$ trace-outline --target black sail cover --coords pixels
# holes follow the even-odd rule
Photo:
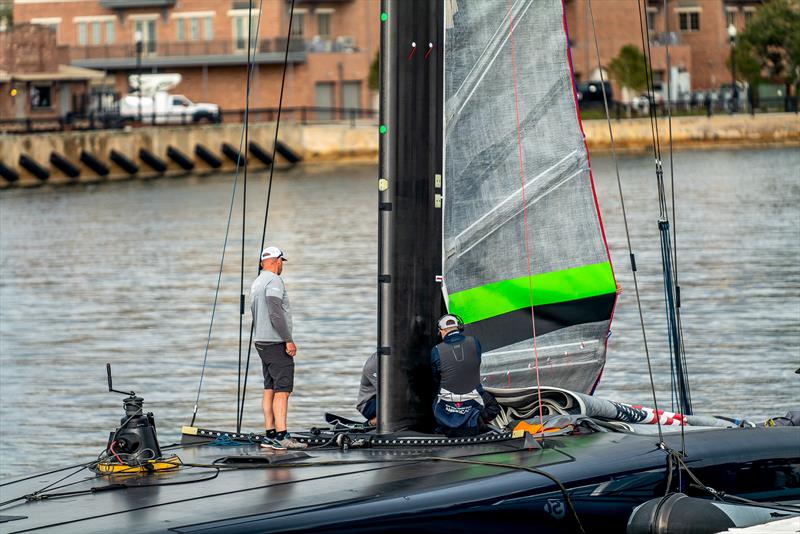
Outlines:
[[[443,291],[450,312],[462,316],[468,333],[478,336],[483,348],[482,379],[485,386],[497,388],[536,386],[537,357],[540,383],[581,392],[591,392],[602,373],[611,318],[616,298],[616,284],[597,206],[587,150],[577,109],[562,0],[445,0],[444,134]]]

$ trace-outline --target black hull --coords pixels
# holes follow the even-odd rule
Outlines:
[[[623,532],[633,507],[666,492],[666,453],[656,447],[656,437],[609,433],[596,434],[547,438],[545,449],[527,449],[523,439],[473,445],[445,446],[386,447],[367,449],[310,449],[307,458],[297,458],[283,451],[264,450],[253,444],[238,446],[187,445],[164,452],[177,453],[185,464],[211,464],[218,458],[248,455],[275,462],[286,458],[289,463],[235,470],[192,467],[157,474],[105,476],[79,481],[92,475],[86,470],[63,483],[81,481],[66,487],[53,486],[43,500],[22,500],[0,507],[0,517],[23,516],[0,524],[1,532],[53,531],[64,532],[287,532],[300,531],[331,532],[404,531],[471,532],[508,527],[534,529],[538,532],[574,532],[579,531],[557,486],[545,476],[519,468],[541,469],[565,485],[583,528],[588,532]],[[721,491],[759,501],[800,502],[800,428],[752,428],[686,432],[687,465],[705,484]],[[0,498],[5,501],[43,489],[71,471],[64,471],[3,482]],[[700,495],[676,474],[670,488]],[[680,449],[680,434],[665,436],[669,447]],[[448,459],[499,464],[504,467],[455,462]]]

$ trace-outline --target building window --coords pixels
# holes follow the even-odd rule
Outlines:
[[[647,10],[647,19],[648,29],[651,31],[655,31],[656,20],[657,12],[655,9],[649,8]]]
[[[105,43],[110,44],[114,42],[114,25],[113,21],[107,21],[105,24]]]
[[[691,12],[679,12],[679,27],[681,31],[688,32],[695,31],[699,31],[700,27],[699,18],[701,13],[695,11]]]
[[[291,35],[293,36],[302,37],[305,32],[305,13],[301,13],[295,12],[293,16],[292,24],[292,28]]]
[[[87,25],[84,21],[77,24],[77,39],[78,45],[85,46],[87,43]]]
[[[749,24],[751,21],[753,17],[755,12],[752,10],[750,10],[749,9],[744,11],[744,22],[745,26]]]
[[[195,41],[199,40],[199,18],[193,17],[189,19],[189,33],[191,41]]]
[[[331,13],[327,12],[318,12],[317,16],[318,28],[318,34],[321,38],[326,40],[330,39],[331,33]]]
[[[726,11],[726,28],[732,25],[736,26],[736,9],[734,8],[728,8]]]
[[[185,18],[176,18],[176,38],[179,42],[185,40]]]
[[[234,15],[232,18],[234,47],[237,52],[241,52],[246,50],[246,45],[248,33],[250,30],[250,48],[255,50],[256,44],[256,39],[257,13],[253,13],[252,28],[248,29],[247,15]]]
[[[47,85],[43,85],[39,86],[32,86],[30,94],[30,105],[31,109],[48,109],[52,107],[51,90],[51,86]]]
[[[156,19],[137,19],[134,24],[134,39],[135,37],[135,32],[141,32],[143,45],[143,49],[146,54],[156,54]]]
[[[101,41],[101,29],[100,22],[92,22],[91,25],[92,44],[99,45]]]
[[[204,19],[204,40],[209,41],[213,39],[213,32],[212,17],[207,15]]]

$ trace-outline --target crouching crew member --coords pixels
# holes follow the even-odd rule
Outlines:
[[[377,401],[378,363],[377,352],[375,352],[366,361],[363,368],[357,400],[356,408],[367,420],[369,425],[375,426],[377,422]]]
[[[441,317],[438,322],[439,333],[443,341],[431,350],[431,361],[434,380],[439,392],[434,403],[434,416],[441,432],[450,437],[472,436],[486,431],[486,426],[499,412],[500,408],[493,396],[484,390],[480,382],[481,350],[479,341],[475,337],[463,335],[463,323],[457,315],[448,314]]]

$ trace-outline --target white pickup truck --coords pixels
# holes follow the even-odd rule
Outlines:
[[[204,103],[194,103],[185,96],[177,94],[169,94],[167,90],[177,85],[181,79],[180,74],[150,74],[141,76],[135,75],[129,76],[129,85],[136,94],[130,94],[123,97],[119,103],[119,115],[124,119],[136,120],[140,118],[143,123],[171,124],[190,123],[203,121],[212,122],[219,122],[219,108],[216,104]]]

